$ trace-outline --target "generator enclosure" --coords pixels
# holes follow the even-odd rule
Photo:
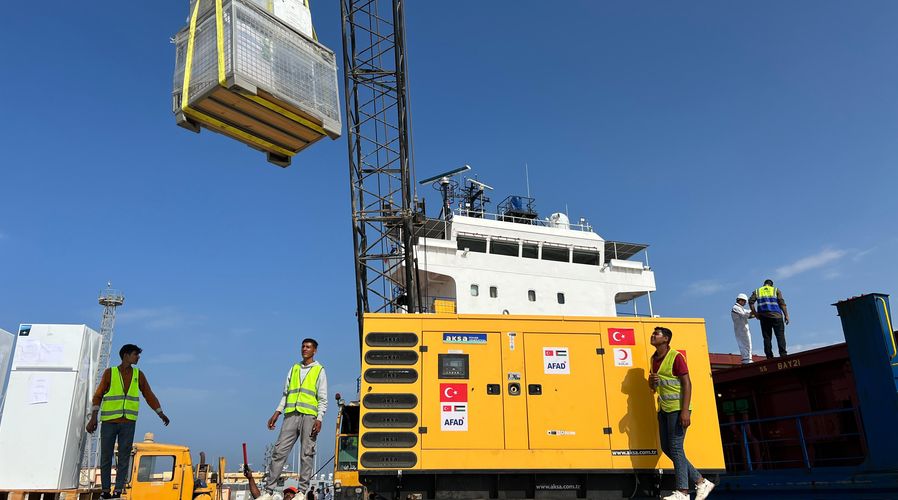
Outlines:
[[[361,479],[373,490],[415,484],[415,476],[431,476],[420,483],[425,490],[465,489],[464,480],[482,484],[480,494],[494,495],[496,488],[532,498],[535,491],[564,490],[587,495],[615,476],[631,482],[635,472],[674,474],[672,462],[660,451],[657,414],[657,397],[647,383],[653,349],[648,340],[655,326],[669,327],[674,333],[671,346],[685,354],[692,383],[692,422],[684,447],[690,462],[704,474],[720,473],[725,469],[703,319],[559,317],[498,315],[458,315],[366,314],[364,322],[358,467]]]
[[[336,139],[341,134],[341,125],[335,55],[332,51],[263,9],[257,0],[193,0],[191,4],[189,24],[175,35],[176,57],[173,92],[173,109],[178,125],[198,133],[201,127],[229,136],[267,154],[270,162],[287,167],[292,156],[326,136]]]
[[[85,425],[89,417],[91,391],[96,385],[95,374],[99,359],[101,340],[100,334],[84,325],[40,324],[22,324],[19,328],[9,378],[4,411],[0,427],[0,490],[32,489],[37,491],[77,488],[83,448],[86,441]]]

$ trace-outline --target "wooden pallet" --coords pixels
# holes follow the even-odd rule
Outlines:
[[[269,155],[269,161],[283,167],[290,165],[290,156],[299,152],[321,139],[330,135],[335,138],[339,134],[328,131],[322,135],[323,121],[287,103],[260,89],[253,88],[252,91],[244,91],[237,85],[227,88],[217,85],[196,100],[192,99],[193,103],[191,107],[233,128],[273,144],[290,152],[290,155],[252,143],[227,128],[220,127],[196,117],[178,116],[179,125],[198,132],[200,126],[242,142]],[[252,98],[257,97],[269,106],[261,104]]]
[[[6,490],[0,491],[0,500],[96,500],[100,498],[100,490],[65,489],[67,490]]]

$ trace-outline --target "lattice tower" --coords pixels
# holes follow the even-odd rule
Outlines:
[[[341,0],[343,46],[345,107],[352,196],[352,214],[359,328],[361,337],[363,312],[419,312],[421,300],[413,251],[415,224],[425,218],[413,192],[414,171],[411,145],[404,18],[404,0]]]
[[[122,292],[111,287],[111,283],[107,283],[107,288],[101,292],[98,298],[98,302],[103,308],[100,333],[101,339],[100,353],[93,379],[92,391],[99,382],[105,369],[109,366],[114,328],[116,309],[123,304],[125,298]],[[89,488],[95,486],[96,471],[99,461],[99,450],[100,424],[94,433],[87,435],[87,439],[82,457],[80,484]]]

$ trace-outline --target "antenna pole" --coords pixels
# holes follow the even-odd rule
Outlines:
[[[449,221],[451,212],[450,199],[450,181],[448,177],[444,177],[440,182],[443,200],[442,214],[445,221]]]
[[[91,391],[96,387],[109,363],[113,339],[116,308],[122,305],[125,298],[122,292],[111,287],[111,283],[107,283],[107,288],[99,295],[98,302],[104,309],[100,328],[101,342],[99,357],[94,376],[91,380]],[[100,429],[102,422],[99,428],[92,434],[88,436],[82,453],[80,483],[90,489],[95,486],[96,470],[98,463]]]
[[[525,178],[527,193],[527,198],[531,198],[530,186],[529,179],[529,170],[528,165],[525,161]]]

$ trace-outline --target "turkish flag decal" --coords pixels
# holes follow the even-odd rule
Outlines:
[[[440,384],[440,399],[441,403],[454,402],[467,402],[467,384]]]
[[[635,334],[633,329],[629,328],[608,328],[608,340],[610,345],[635,345]]]

